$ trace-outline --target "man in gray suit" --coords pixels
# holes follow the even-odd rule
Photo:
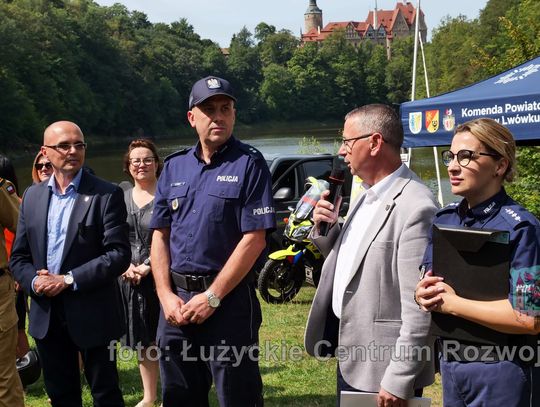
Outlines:
[[[413,293],[419,276],[419,268],[428,240],[428,232],[437,206],[430,191],[413,172],[401,163],[400,150],[403,140],[403,131],[399,117],[390,106],[375,104],[357,108],[346,115],[343,133],[343,141],[339,153],[345,160],[352,174],[362,178],[365,190],[352,205],[343,228],[336,224],[340,201],[335,206],[321,198],[314,211],[315,225],[313,239],[326,258],[320,282],[310,311],[305,334],[305,346],[309,354],[320,357],[332,355],[338,358],[337,381],[338,399],[341,390],[378,393],[378,406],[406,406],[406,401],[434,381],[432,341],[429,336],[430,315],[421,311],[414,301]],[[318,236],[318,228],[321,222],[333,224],[327,236]]]

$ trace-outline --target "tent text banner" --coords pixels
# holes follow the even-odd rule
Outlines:
[[[517,141],[540,140],[540,56],[521,65],[495,76],[464,88],[431,98],[403,103],[400,109],[405,136],[404,147],[413,147],[450,145],[454,130],[456,126],[472,119],[483,117],[492,118],[510,129]]]

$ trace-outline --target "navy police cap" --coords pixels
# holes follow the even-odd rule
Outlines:
[[[225,95],[232,99],[236,102],[233,89],[231,85],[227,80],[213,76],[209,76],[197,81],[192,88],[189,99],[189,110],[211,97],[217,95]]]

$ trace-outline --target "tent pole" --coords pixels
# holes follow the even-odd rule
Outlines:
[[[422,58],[423,62],[424,75],[425,79],[426,89],[427,96],[428,98],[430,97],[430,93],[429,82],[427,72],[426,62],[423,44],[421,37],[419,37],[419,41],[420,45]]]
[[[418,51],[419,29],[419,20],[420,0],[417,1],[417,6],[415,26],[414,44],[413,63],[412,78],[412,82],[411,101],[415,101],[416,83],[416,77],[417,55]]]
[[[411,101],[415,101],[416,83],[416,77],[417,57],[418,49],[419,27],[419,20],[418,15],[419,15],[418,11],[420,8],[420,0],[417,0],[417,9],[415,25],[414,44],[412,75],[412,77]],[[412,160],[412,148],[409,147],[407,152],[408,157],[409,167]]]
[[[437,197],[439,204],[440,202],[441,207],[444,206],[444,201],[442,191],[442,184],[440,172],[438,152],[436,146],[433,146],[433,150],[435,166],[437,182],[438,192]],[[426,62],[422,38],[418,37],[420,45],[423,64],[424,74],[426,86],[426,94],[429,99],[430,93],[428,77],[427,72]]]

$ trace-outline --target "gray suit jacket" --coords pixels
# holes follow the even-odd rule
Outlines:
[[[305,332],[305,344],[308,354],[323,357],[333,354],[338,357],[341,373],[348,384],[363,391],[378,392],[381,387],[400,398],[411,398],[414,390],[431,384],[434,380],[433,341],[429,334],[430,314],[421,311],[414,301],[413,295],[419,276],[419,269],[428,241],[428,232],[437,207],[430,191],[408,168],[405,173],[395,181],[374,217],[357,253],[351,253],[355,258],[355,272],[351,277],[346,288],[342,305],[342,318],[338,321],[332,310],[332,294],[336,262],[343,234],[338,226],[334,226],[327,237],[320,237],[314,240],[326,257],[319,285],[312,304]],[[343,230],[348,227],[364,197],[360,196],[351,208]]]

